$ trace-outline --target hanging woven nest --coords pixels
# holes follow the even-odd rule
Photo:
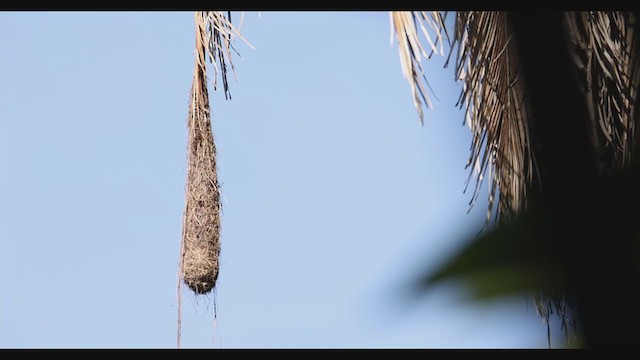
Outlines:
[[[218,276],[219,268],[220,240],[220,191],[218,185],[216,170],[216,149],[211,128],[209,103],[204,66],[197,62],[191,92],[191,101],[188,119],[188,165],[186,189],[186,200],[183,223],[181,266],[181,276],[190,289],[199,294],[207,293],[214,288]]]
[[[214,66],[214,90],[219,69],[221,72],[225,97],[230,99],[227,81],[227,63],[233,66],[230,60],[231,35],[240,35],[231,25],[229,12],[195,12],[196,32],[196,57],[188,117],[188,165],[180,263],[180,277],[189,288],[198,294],[206,294],[215,287],[219,271],[220,241],[220,222],[221,202],[216,170],[216,149],[211,128],[211,119],[206,71],[206,60],[207,54]]]

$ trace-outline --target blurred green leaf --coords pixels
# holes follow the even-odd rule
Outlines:
[[[497,266],[485,269],[474,271],[466,275],[460,275],[460,278],[467,284],[473,298],[477,300],[486,300],[501,296],[505,296],[531,292],[537,289],[544,288],[552,288],[560,285],[548,270],[535,264],[513,264],[505,266]]]
[[[424,275],[417,284],[420,291],[426,291],[443,282],[457,280],[462,281],[469,289],[472,297],[479,299],[486,299],[526,292],[562,293],[568,281],[563,271],[567,265],[567,260],[559,257],[558,246],[559,234],[568,232],[562,230],[565,224],[553,222],[550,210],[541,205],[540,199],[530,198],[528,209],[512,222],[499,225],[475,238],[463,249],[449,261],[435,271]],[[585,204],[575,204],[583,207],[582,212],[592,212],[604,215],[608,212],[614,211],[624,224],[634,224],[636,231],[633,240],[636,252],[636,270],[640,268],[640,226],[635,225],[640,217],[640,192],[637,187],[640,182],[640,167],[636,166],[604,179],[589,195],[593,200]],[[608,239],[601,239],[606,247]],[[587,221],[584,226],[591,226]]]
[[[473,297],[477,299],[486,299],[518,293],[537,291],[554,291],[560,286],[562,279],[558,266],[555,266],[550,250],[550,243],[547,230],[548,226],[542,211],[530,210],[515,221],[501,225],[476,238],[452,259],[434,272],[426,275],[422,278],[419,285],[422,290],[427,290],[443,281],[462,280],[469,288]]]

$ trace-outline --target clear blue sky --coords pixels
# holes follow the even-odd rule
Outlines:
[[[454,348],[547,347],[546,330],[526,296],[480,304],[466,301],[463,288],[446,284],[412,303],[401,296],[404,285],[426,269],[433,269],[463,245],[468,230],[480,227],[486,210],[486,188],[473,212],[466,214],[472,193],[463,194],[470,137],[456,104],[459,88],[454,84],[452,69],[443,70],[439,60],[428,66],[428,77],[439,99],[421,127],[402,73],[396,45],[389,46],[389,15],[385,12],[246,12],[242,32],[257,50],[237,42],[242,58],[234,58],[239,81],[231,81],[232,101],[225,101],[222,93],[211,91],[213,132],[219,153],[218,170],[224,196],[221,265],[216,297],[218,317],[213,323],[214,296],[196,296],[185,290],[183,300],[183,348]],[[194,25],[192,12],[0,12],[0,237],[0,348],[172,348],[176,346],[176,284],[186,172],[186,120],[194,57]]]

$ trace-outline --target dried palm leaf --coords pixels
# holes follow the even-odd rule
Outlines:
[[[487,224],[491,216],[495,195],[500,194],[496,220],[505,221],[526,209],[527,189],[531,187],[536,170],[531,146],[527,105],[523,98],[526,88],[525,79],[519,75],[518,56],[512,36],[507,14],[503,12],[470,12],[457,12],[453,45],[458,45],[456,64],[456,76],[464,83],[458,106],[466,106],[466,122],[472,130],[471,154],[467,165],[473,167],[476,185],[470,205],[474,203],[486,173],[491,180]],[[601,175],[607,175],[620,170],[634,160],[640,139],[640,127],[635,123],[638,116],[638,87],[640,83],[640,40],[635,12],[571,12],[566,14],[568,40],[573,44],[578,77],[582,83],[593,125],[593,144],[600,156]],[[399,41],[403,70],[410,83],[416,107],[420,107],[418,93],[423,97],[421,57],[425,54],[414,26],[409,19],[417,19],[421,13],[391,15]],[[554,311],[566,325],[567,303],[562,294],[539,294],[534,298],[538,312],[547,324]]]
[[[598,137],[603,175],[615,172],[628,165],[632,159],[634,149],[637,145],[639,135],[636,123],[637,113],[636,103],[640,74],[639,40],[635,35],[638,31],[635,17],[632,12],[567,12],[566,17],[570,37],[575,55],[575,60],[580,80],[583,85],[592,120],[597,123],[598,133],[594,136]]]
[[[527,184],[531,181],[534,170],[526,114],[526,106],[523,100],[523,85],[518,72],[518,57],[513,45],[505,12],[458,12],[455,24],[454,40],[451,49],[457,44],[456,78],[464,83],[457,106],[466,107],[466,122],[472,132],[471,154],[467,166],[473,168],[469,178],[473,175],[477,183],[469,206],[473,206],[485,177],[489,177],[491,184],[487,214],[487,225],[493,211],[495,197],[499,194],[498,218],[509,218],[525,206]],[[431,107],[423,82],[428,86],[421,63],[430,57],[421,43],[416,23],[432,51],[443,55],[443,38],[450,39],[445,24],[446,15],[438,12],[391,12],[391,22],[398,40],[403,73],[409,82],[416,107],[422,123],[423,116],[421,99]],[[428,27],[435,33],[435,41],[430,37]]]
[[[443,36],[447,30],[444,24],[444,19],[439,12],[434,11],[430,12],[418,12],[392,11],[390,13],[391,27],[391,41],[393,41],[393,35],[394,29],[398,42],[399,50],[403,75],[410,85],[415,107],[419,114],[421,125],[423,122],[423,112],[422,107],[425,103],[427,108],[431,108],[432,104],[423,84],[429,85],[424,73],[421,62],[423,58],[427,59],[431,57],[434,52],[443,55]],[[422,46],[416,24],[420,27],[421,32],[426,39],[430,47],[431,53],[428,54],[426,49]],[[428,28],[436,32],[434,41],[429,34]],[[438,50],[438,43],[440,46]]]
[[[455,77],[463,86],[457,105],[466,108],[465,121],[472,133],[472,142],[467,167],[471,167],[467,187],[472,177],[475,181],[475,189],[470,202],[470,208],[475,203],[481,186],[487,176],[491,184],[485,227],[490,223],[496,197],[499,198],[495,221],[508,221],[525,209],[527,189],[531,185],[535,169],[529,134],[527,105],[524,99],[524,79],[520,76],[518,55],[506,12],[485,12],[471,11],[457,13],[452,44],[449,59],[457,44]],[[392,14],[398,38],[405,41],[399,46],[405,76],[415,74],[409,79],[414,99],[418,98],[415,89],[422,89],[417,73],[421,74],[420,57],[424,52],[408,14]],[[437,24],[439,34],[446,33],[444,23]],[[414,12],[412,18],[422,17]],[[445,19],[444,15],[438,15],[437,19]],[[414,100],[417,108],[422,104]],[[542,304],[541,299],[536,298],[537,303]],[[419,108],[421,120],[423,114]]]
[[[487,219],[487,225],[490,219],[496,194],[499,193],[497,220],[506,220],[519,213],[525,206],[526,190],[533,177],[534,167],[527,117],[527,106],[523,99],[524,83],[519,72],[518,56],[511,33],[506,12],[459,12],[456,21],[454,37],[458,48],[456,67],[457,78],[463,82],[463,89],[458,102],[459,107],[466,106],[466,121],[472,132],[471,152],[467,165],[473,167],[476,181],[475,191],[470,204],[472,206],[479,192],[486,173],[491,181]]]

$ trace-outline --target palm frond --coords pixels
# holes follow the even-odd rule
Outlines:
[[[640,75],[639,39],[634,35],[637,31],[637,20],[632,12],[567,12],[566,17],[570,38],[573,44],[575,55],[575,60],[584,89],[591,116],[599,128],[599,135],[602,139],[600,143],[603,169],[609,173],[616,171],[629,164],[638,141],[637,126],[635,122],[636,101]]]
[[[455,77],[464,84],[457,106],[466,107],[465,121],[472,131],[471,152],[467,166],[472,168],[467,185],[473,176],[475,180],[475,190],[469,205],[473,206],[485,177],[491,181],[486,225],[490,220],[497,196],[498,202],[495,221],[505,222],[527,209],[527,192],[540,177],[537,173],[530,135],[530,113],[525,95],[527,91],[526,78],[536,74],[520,74],[519,57],[508,14],[504,12],[485,12],[469,11],[457,13],[450,57],[457,44]],[[637,159],[640,140],[638,89],[640,85],[640,33],[635,12],[566,12],[565,16],[568,39],[572,46],[578,77],[583,89],[593,127],[592,140],[599,156],[601,175],[606,176],[620,171]],[[421,99],[430,107],[421,81],[426,82],[420,60],[427,57],[425,48],[421,44],[415,23],[425,17],[423,12],[400,12],[390,14],[398,38],[403,71],[410,84],[414,101],[422,121]],[[569,306],[563,294],[537,294],[535,300],[537,311],[546,323],[555,312],[566,326]],[[436,34],[447,34],[443,23],[435,23],[440,29]],[[435,43],[428,38],[429,47],[433,52]],[[429,34],[421,27],[425,38]]]
[[[453,51],[457,49],[455,63],[456,80],[461,81],[463,86],[457,105],[466,108],[465,121],[473,134],[467,167],[471,167],[467,187],[473,176],[475,183],[475,188],[469,204],[471,209],[477,199],[484,180],[490,181],[489,202],[484,228],[489,225],[497,197],[498,203],[495,221],[507,222],[526,208],[527,189],[531,186],[535,169],[530,137],[527,105],[524,99],[524,78],[520,76],[518,54],[506,12],[457,12],[447,66]],[[420,81],[424,78],[420,61],[426,52],[420,44],[414,22],[418,19],[424,19],[424,13],[415,12],[411,15],[405,13],[392,13],[392,20],[398,37],[404,75],[409,79],[416,107],[421,106],[418,95],[425,97]],[[438,28],[437,34],[446,34],[449,40],[444,21],[434,23]],[[542,316],[549,309],[539,309]],[[446,16],[440,15],[431,18],[442,19]],[[420,108],[419,113],[422,121],[422,113]]]
[[[253,49],[253,47],[241,34],[238,29],[234,27],[231,21],[231,12],[217,11],[208,11],[204,12],[196,12],[196,22],[202,24],[198,33],[199,42],[206,52],[202,51],[197,58],[204,64],[206,54],[213,65],[214,69],[213,85],[215,91],[217,88],[217,81],[219,73],[223,83],[223,89],[226,100],[231,98],[227,77],[228,67],[229,65],[236,77],[235,68],[233,64],[231,50],[232,50],[239,56],[233,45],[234,38],[238,38],[244,41],[247,45]]]
[[[486,223],[490,220],[496,196],[499,192],[497,219],[506,219],[516,214],[525,207],[527,185],[532,181],[534,168],[529,136],[527,116],[527,107],[523,99],[523,81],[519,73],[518,57],[505,12],[472,12],[458,12],[455,26],[454,43],[458,48],[456,63],[456,78],[464,83],[457,106],[466,107],[466,122],[472,132],[471,152],[467,165],[472,171],[476,181],[475,190],[470,203],[473,206],[486,175],[491,183]]]
[[[476,182],[470,205],[475,203],[482,183],[487,176],[491,184],[487,214],[487,225],[490,220],[496,197],[499,197],[497,218],[512,216],[524,207],[527,184],[532,180],[533,166],[522,84],[518,71],[518,57],[513,45],[505,12],[457,12],[454,34],[452,43],[445,25],[446,13],[433,12],[390,12],[391,22],[398,40],[403,74],[410,84],[412,95],[422,123],[423,119],[423,101],[429,109],[432,105],[424,87],[429,85],[423,71],[422,61],[431,57],[434,52],[444,56],[443,39],[448,39],[451,52],[457,44],[456,78],[464,84],[457,106],[466,107],[465,120],[472,132],[471,154],[467,166],[472,168],[469,181],[473,176]],[[429,47],[422,46],[420,34],[426,39]],[[428,29],[435,33],[435,41],[430,35]]]
[[[410,85],[414,104],[418,112],[421,124],[423,123],[424,114],[422,109],[425,104],[428,108],[432,108],[432,104],[427,92],[423,84],[429,85],[424,73],[421,60],[430,58],[434,52],[443,55],[443,37],[446,36],[446,29],[442,15],[438,11],[423,12],[391,11],[390,16],[392,42],[394,29],[397,37],[403,75]],[[427,53],[420,40],[420,32],[426,38],[431,52]],[[429,33],[429,29],[435,33],[434,40]]]

